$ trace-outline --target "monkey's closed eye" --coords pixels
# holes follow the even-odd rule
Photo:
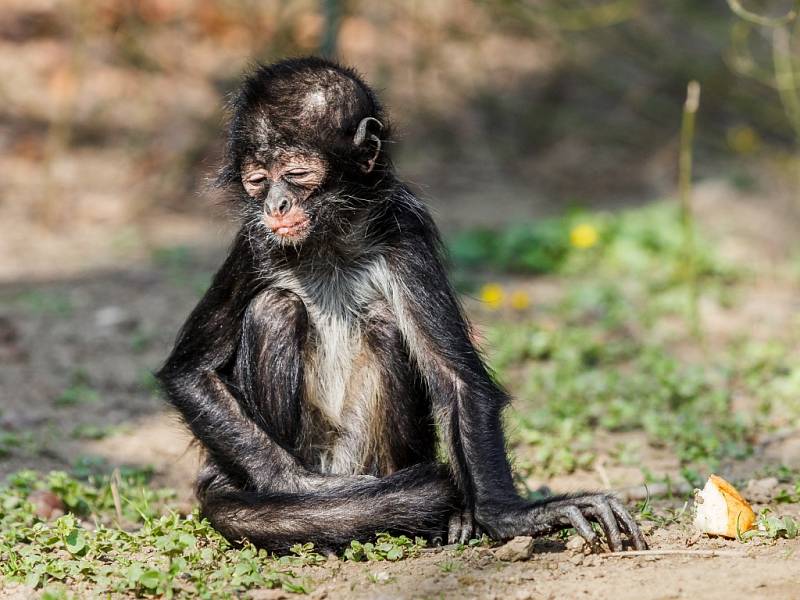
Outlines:
[[[247,179],[248,183],[256,185],[261,183],[266,180],[266,176],[262,173],[257,173],[250,175]]]
[[[308,176],[314,174],[310,171],[305,169],[300,168],[296,168],[288,171],[283,176],[296,179],[303,179],[308,177]]]

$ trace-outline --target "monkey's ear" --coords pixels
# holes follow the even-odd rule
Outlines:
[[[380,153],[382,144],[380,138],[374,133],[368,132],[372,122],[379,133],[383,128],[383,124],[377,119],[373,117],[366,117],[360,121],[353,139],[353,143],[357,147],[369,148],[371,151],[367,156],[369,157],[360,164],[361,169],[366,173],[371,172],[374,168],[375,164]]]

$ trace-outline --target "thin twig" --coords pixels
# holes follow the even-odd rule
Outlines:
[[[790,34],[784,26],[774,29],[773,36],[773,60],[775,76],[775,84],[786,114],[795,131],[795,135],[800,139],[800,97],[798,97],[798,87],[795,76]]]
[[[694,236],[694,217],[692,207],[692,146],[694,135],[696,114],[699,107],[700,97],[700,84],[696,81],[690,81],[687,87],[687,94],[682,116],[679,159],[679,193],[681,213],[681,220],[683,228],[683,254],[686,280],[689,290],[689,314],[691,333],[697,338],[701,338],[701,331],[699,301],[699,284],[698,280],[696,250]]]
[[[749,558],[746,553],[734,551],[716,550],[691,550],[671,549],[657,550],[626,551],[605,553],[596,555],[603,557],[623,557],[621,558],[644,556],[691,556],[714,557]]]
[[[114,504],[116,514],[118,522],[122,522],[122,513],[121,502],[119,492],[120,476],[120,472],[118,468],[115,468],[112,473],[110,484],[110,487]]]

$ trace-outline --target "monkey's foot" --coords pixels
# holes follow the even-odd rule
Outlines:
[[[452,514],[449,520],[448,531],[448,544],[466,544],[470,539],[479,538],[483,535],[483,531],[480,526],[474,519],[472,510],[465,510],[456,512]]]

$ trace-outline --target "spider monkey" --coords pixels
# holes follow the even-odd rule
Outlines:
[[[197,493],[203,513],[224,536],[277,551],[307,540],[328,550],[385,531],[463,542],[481,531],[496,539],[545,534],[571,526],[590,543],[599,539],[590,522],[599,523],[612,550],[622,550],[624,536],[638,550],[647,546],[637,524],[617,498],[607,493],[583,493],[530,502],[516,493],[500,418],[509,396],[493,379],[470,338],[468,326],[444,269],[439,232],[424,204],[396,177],[386,146],[391,134],[388,118],[376,95],[353,70],[319,58],[302,58],[259,67],[246,78],[234,98],[224,162],[218,177],[241,218],[241,226],[223,266],[179,333],[173,351],[158,375],[168,398],[205,449],[206,460],[198,476]]]

